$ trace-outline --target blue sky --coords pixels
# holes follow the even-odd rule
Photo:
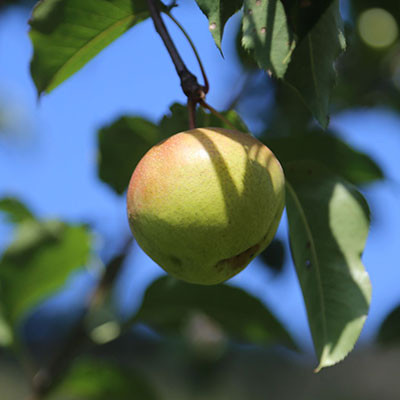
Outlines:
[[[174,101],[185,102],[173,64],[149,20],[140,24],[115,42],[74,76],[54,91],[37,102],[35,89],[29,74],[29,63],[32,51],[27,32],[28,13],[14,7],[0,17],[0,103],[6,111],[18,115],[17,120],[11,121],[8,131],[0,136],[0,195],[15,195],[28,204],[39,216],[47,218],[57,217],[72,222],[88,222],[93,224],[99,233],[97,243],[100,250],[106,251],[119,243],[128,233],[125,211],[125,198],[117,196],[104,184],[97,179],[97,163],[96,130],[125,113],[143,116],[153,120],[159,119]],[[400,210],[399,206],[400,182],[400,118],[387,110],[358,110],[333,116],[331,124],[345,140],[369,154],[383,167],[388,179],[363,190],[372,208],[372,227],[363,259],[371,277],[373,288],[371,311],[363,333],[365,339],[371,338],[387,312],[400,302],[400,270],[397,259],[400,237]],[[302,297],[292,264],[288,264],[281,276],[275,277],[254,261],[250,267],[229,282],[244,287],[265,301],[301,343],[310,346],[310,339]],[[224,108],[234,96],[242,78],[231,43],[223,42],[224,59],[220,55],[212,40],[205,17],[189,3],[185,3],[174,12],[176,16],[190,32],[206,67],[211,86],[207,101],[218,109]],[[159,268],[135,246],[130,267],[126,269],[119,283],[121,304],[126,308],[137,306],[145,284],[162,273]],[[200,76],[195,60],[186,42],[178,31],[168,23],[177,45],[192,71]],[[232,19],[226,29],[227,36],[234,33],[238,20]],[[3,226],[0,230],[0,243],[5,243],[9,238],[7,229]],[[54,307],[67,308],[66,301],[72,297],[66,294]],[[286,224],[284,218],[278,233],[282,236],[286,235]]]

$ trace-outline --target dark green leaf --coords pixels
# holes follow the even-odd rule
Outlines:
[[[119,366],[114,363],[98,359],[90,359],[80,359],[76,362],[60,384],[49,397],[50,399],[87,400],[130,400],[134,399],[147,400],[154,400],[157,398],[150,384],[141,376],[137,372],[127,368]]]
[[[132,174],[136,165],[147,151],[154,145],[164,138],[157,126],[146,120],[138,117],[122,117],[107,127],[102,128],[99,132],[98,140],[99,142],[99,162],[98,166],[100,179],[110,185],[118,194],[122,194],[127,187]]]
[[[162,140],[173,134],[187,130],[189,124],[187,107],[176,103],[170,107],[171,113],[163,118],[158,126],[142,118],[136,117],[123,117],[111,124],[110,126],[102,128],[99,132],[99,175],[102,180],[108,184],[119,194],[123,194],[129,183],[130,178],[137,164],[146,152],[153,146]],[[218,118],[211,114],[198,109],[196,121],[198,127],[204,127],[209,126],[230,128]],[[242,131],[246,132],[247,128],[234,110],[222,113],[232,124]]]
[[[216,322],[229,337],[240,341],[267,345],[277,343],[285,344],[292,348],[296,348],[289,334],[271,312],[257,299],[251,296],[243,290],[225,285],[209,286],[192,285],[169,278],[161,278],[153,283],[147,290],[141,307],[135,318],[136,322],[142,322],[163,333],[179,335],[188,319],[199,312]]]
[[[285,76],[285,82],[291,86],[303,100],[309,108],[322,127],[327,128],[329,120],[329,104],[331,95],[331,91],[335,83],[336,77],[336,73],[334,67],[334,63],[336,59],[345,47],[345,43],[341,18],[339,10],[339,1],[335,0],[332,4],[325,12],[313,28],[296,47],[293,53],[289,67]]]
[[[370,282],[360,258],[365,246],[369,225],[368,207],[362,195],[351,185],[332,173],[321,164],[313,162],[294,162],[286,168],[287,184],[287,211],[289,223],[291,250],[306,306],[310,328],[319,363],[317,370],[335,364],[344,358],[352,349],[359,336],[368,313],[371,294]]]
[[[278,78],[282,78],[286,72],[295,44],[292,37],[284,7],[280,0],[244,0],[243,27],[243,31],[242,44],[246,50],[252,51],[255,59],[260,67],[271,72]]]
[[[314,160],[322,163],[331,169],[333,172],[354,184],[366,184],[383,178],[383,173],[379,166],[367,155],[356,150],[332,134],[315,131],[309,133],[283,138],[266,140],[265,142],[284,165],[293,161],[302,160]]]
[[[13,324],[17,323],[30,309],[55,292],[62,286],[71,272],[85,265],[90,255],[90,236],[85,228],[78,226],[69,226],[57,221],[39,222],[29,220],[18,225],[16,239],[5,252],[0,260],[0,303],[2,304],[4,313],[8,320]]]
[[[221,43],[224,27],[229,18],[238,11],[239,11],[243,4],[243,0],[195,0],[202,11],[207,17],[209,21],[209,28],[212,35],[218,48],[221,49]]]
[[[0,200],[0,212],[5,214],[8,221],[12,223],[18,223],[22,222],[26,220],[34,219],[33,215],[28,208],[18,200],[14,198],[10,197],[6,197],[1,199]]]
[[[169,136],[173,134],[187,130],[189,125],[188,111],[186,106],[176,103],[174,103],[170,108],[170,114],[166,115],[161,121],[159,125],[161,130],[165,136]],[[221,128],[232,129],[232,127],[226,124],[213,114],[206,112],[201,108],[198,108],[196,115],[196,124],[198,128],[207,127],[217,127]],[[238,114],[234,110],[224,112],[220,112],[224,117],[240,131],[244,132],[248,132],[248,129]]]
[[[378,342],[384,345],[400,345],[400,306],[398,306],[386,317],[381,326],[378,333],[378,339],[377,337]]]
[[[31,73],[39,94],[44,91],[49,92],[75,73],[103,49],[131,27],[148,17],[146,1],[142,0],[46,0],[38,3],[34,10],[30,23],[31,27],[30,36],[35,50],[31,64]]]
[[[271,270],[276,273],[281,272],[283,268],[285,256],[285,249],[283,244],[281,240],[274,238],[268,247],[261,253],[259,257],[262,262]]]
[[[334,0],[303,1],[291,0],[282,0],[282,2],[285,7],[286,12],[291,27],[300,41],[311,29],[312,29],[319,19]]]

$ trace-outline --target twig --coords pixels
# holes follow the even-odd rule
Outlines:
[[[86,317],[90,311],[102,304],[105,300],[110,289],[113,285],[129,252],[133,239],[129,238],[120,253],[112,259],[109,263],[91,296],[77,323],[58,353],[50,361],[47,366],[40,368],[33,378],[32,385],[33,394],[30,400],[41,400],[57,383],[81,349],[91,341],[86,333],[85,322]]]
[[[172,15],[170,11],[166,12],[166,13],[170,19],[174,22],[181,31],[187,40],[193,51],[200,68],[204,82],[203,90],[205,94],[207,94],[209,90],[209,84],[207,76],[205,72],[205,69],[202,62],[199,54],[193,42],[190,37],[186,31],[176,18]]]
[[[178,52],[171,38],[161,17],[160,12],[156,4],[155,0],[147,0],[149,11],[157,32],[161,37],[173,62],[181,82],[181,86],[185,95],[196,103],[205,97],[204,88],[198,82],[196,76],[189,71]]]

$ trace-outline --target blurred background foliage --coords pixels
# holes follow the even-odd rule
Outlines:
[[[383,322],[375,341],[364,344],[345,363],[316,375],[310,374],[314,360],[307,349],[301,349],[284,326],[262,302],[242,289],[225,286],[218,288],[199,288],[162,277],[147,287],[140,308],[127,316],[119,309],[117,288],[107,286],[115,273],[132,261],[130,243],[99,250],[99,236],[90,222],[69,223],[38,217],[19,200],[11,197],[3,197],[0,202],[1,222],[8,236],[0,262],[0,394],[1,400],[28,399],[30,391],[29,379],[37,367],[51,366],[54,380],[48,382],[45,374],[36,376],[32,384],[47,388],[49,399],[209,399],[320,399],[397,399],[400,395],[400,385],[398,381],[400,323],[398,307]],[[230,103],[224,115],[229,121],[244,130],[249,126],[277,155],[284,165],[294,160],[312,159],[323,163],[340,176],[361,187],[385,179],[383,170],[373,158],[352,147],[331,126],[327,132],[322,131],[301,99],[284,82],[271,79],[256,68],[253,59],[238,45],[239,34],[228,38],[236,48],[243,79],[239,90],[229,97]],[[331,114],[353,109],[382,107],[400,113],[400,8],[397,0],[353,0],[342,4],[347,48],[336,64],[339,78],[331,99]],[[99,129],[97,138],[98,152],[98,177],[120,195],[124,193],[132,170],[147,149],[168,135],[187,128],[187,115],[184,105],[176,103],[158,123],[135,115],[122,116]],[[78,305],[59,315],[45,314],[42,307],[83,271],[92,277],[84,295],[76,298]],[[279,276],[288,266],[289,255],[282,236],[278,235],[258,259],[272,276]],[[6,98],[0,104],[0,132],[4,140],[13,140],[12,130],[25,130]],[[6,13],[9,8],[32,8],[33,1],[1,0],[0,13]],[[199,126],[222,126],[220,120],[199,109],[197,118]],[[329,2],[321,2],[315,15],[320,15]],[[62,365],[79,354],[70,369]],[[299,38],[306,34],[305,27],[297,26]],[[285,1],[286,12],[290,13],[293,2]],[[103,284],[92,294],[93,288],[100,279]],[[37,336],[38,329],[48,333]]]

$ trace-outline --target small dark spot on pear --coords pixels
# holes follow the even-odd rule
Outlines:
[[[222,265],[227,264],[233,269],[236,269],[243,268],[248,262],[257,252],[260,246],[258,243],[239,254],[230,258],[219,261],[216,265],[216,269],[221,269]]]

